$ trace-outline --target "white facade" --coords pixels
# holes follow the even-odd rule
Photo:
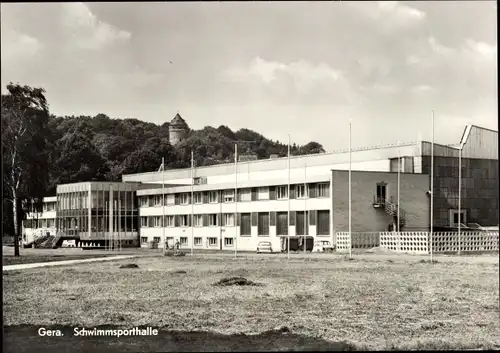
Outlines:
[[[56,210],[57,196],[51,197],[43,197],[42,212],[35,212],[34,210],[26,215],[26,219],[29,220],[29,227],[25,227],[23,223],[22,231],[22,243],[27,244],[32,243],[37,238],[45,235],[48,233],[55,236],[57,231],[56,226]]]

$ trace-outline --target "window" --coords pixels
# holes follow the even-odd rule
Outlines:
[[[148,227],[148,217],[140,217],[141,221],[141,227]]]
[[[223,201],[226,202],[234,202],[234,190],[225,190],[224,192],[224,196]]]
[[[182,227],[187,227],[188,225],[188,215],[179,215],[179,225]]]
[[[175,245],[174,242],[174,237],[167,237],[166,240],[166,245],[167,247],[171,247]]]
[[[193,183],[194,185],[198,185],[207,184],[207,178],[205,177],[195,177],[197,178],[193,178]]]
[[[234,214],[230,213],[225,213],[224,215],[223,213],[224,221],[224,225],[227,226],[234,226]]]
[[[181,205],[185,205],[189,204],[189,195],[188,193],[184,193],[179,195],[180,203]]]
[[[159,243],[160,241],[160,237],[156,236],[153,238],[153,240],[154,242]]]
[[[317,234],[320,235],[329,235],[330,233],[330,211],[328,210],[318,210],[317,213]]]
[[[318,184],[318,197],[329,197],[329,184],[325,183],[320,183],[322,184]]]
[[[300,199],[306,198],[305,187],[303,184],[299,184],[295,186],[297,194],[297,198]]]
[[[251,189],[243,189],[238,191],[240,196],[239,201],[251,201]]]
[[[140,207],[148,207],[148,197],[146,196],[142,196],[139,198],[140,202]]]
[[[175,220],[173,215],[170,215],[166,216],[166,219],[167,227],[174,227],[175,225]]]
[[[249,213],[243,213],[239,216],[241,217],[240,228],[240,235],[251,235],[251,214]]]
[[[187,245],[188,243],[188,238],[186,237],[180,237],[180,245]]]
[[[266,213],[259,213],[258,216],[258,235],[269,235],[269,221],[270,221],[268,212],[264,212]]]
[[[48,219],[47,226],[48,228],[52,228],[55,227],[55,219]]]
[[[269,200],[269,188],[267,187],[262,187],[258,188],[258,200]]]
[[[216,246],[217,244],[217,238],[211,237],[209,239],[208,237],[209,246]]]
[[[296,214],[296,222],[295,226],[296,230],[296,235],[307,235],[308,233],[308,221],[307,217],[308,213],[303,211],[297,211]]]
[[[288,198],[288,186],[278,186],[276,190],[277,198],[279,200],[283,200]]]
[[[201,204],[203,203],[203,199],[202,198],[203,194],[201,192],[197,192],[193,194],[194,198],[194,203],[197,204]]]
[[[458,210],[450,210],[450,226],[453,227],[458,227],[459,219],[459,215]],[[461,209],[460,220],[462,225],[466,225],[467,219],[466,214],[466,210]]]
[[[217,192],[215,191],[211,191],[208,193],[208,197],[209,203],[217,203],[218,201]]]
[[[227,247],[232,247],[233,245],[233,238],[225,238],[224,241],[224,245]]]
[[[153,227],[162,227],[162,217],[160,216],[154,216],[153,219]]]
[[[217,217],[218,219],[217,214],[209,214],[207,215],[208,219],[208,226],[218,226]]]
[[[141,237],[141,243],[143,244],[147,243],[148,239],[147,237]]]
[[[175,205],[175,194],[170,194],[166,195],[166,204],[169,206]]]
[[[154,205],[157,206],[161,206],[162,202],[162,195],[155,195],[154,198]]]
[[[195,237],[194,240],[194,245],[199,246],[203,245],[202,244],[202,238],[200,237]]]
[[[194,226],[198,227],[202,227],[203,225],[203,215],[194,215]]]

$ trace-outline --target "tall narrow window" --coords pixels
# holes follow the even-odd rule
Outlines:
[[[269,235],[269,213],[267,212],[263,212],[258,214],[258,235],[262,236],[263,235]]]
[[[243,213],[239,216],[241,217],[240,234],[241,235],[251,235],[251,214],[249,213]]]
[[[330,233],[330,211],[328,210],[318,210],[317,213],[317,234],[320,235],[329,235]]]

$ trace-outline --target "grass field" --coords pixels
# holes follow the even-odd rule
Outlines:
[[[221,257],[187,258],[156,257],[46,269],[4,272],[4,326],[29,325],[40,326],[59,325],[93,327],[101,325],[133,326],[140,325],[159,327],[163,330],[200,331],[229,334],[253,334],[267,331],[280,326],[287,326],[292,333],[337,342],[345,341],[360,349],[500,349],[499,294],[499,271],[498,262],[492,264],[443,262],[433,264],[416,261],[366,261],[359,259],[347,261],[340,258],[293,259],[289,262],[277,256],[257,256],[235,259]],[[216,287],[212,283],[229,276],[242,276],[263,285],[248,287]],[[118,265],[131,262],[138,264],[139,269],[120,269]],[[200,345],[190,350],[199,350],[209,343],[200,339]]]

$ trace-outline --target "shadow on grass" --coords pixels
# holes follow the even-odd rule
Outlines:
[[[273,331],[266,332],[258,335],[247,335],[243,334],[225,335],[208,332],[190,332],[158,330],[158,336],[134,336],[112,337],[108,336],[92,337],[74,336],[73,327],[61,326],[46,327],[46,329],[59,330],[65,336],[55,337],[39,336],[38,331],[40,326],[22,325],[4,327],[3,352],[32,352],[36,353],[49,352],[67,353],[90,352],[138,352],[142,351],[155,352],[183,352],[192,351],[197,352],[217,351],[222,352],[241,351],[354,351],[356,347],[344,342],[331,342],[321,339]],[[96,329],[110,330],[117,329],[117,327],[101,326]],[[93,327],[87,327],[86,330],[93,330]]]

